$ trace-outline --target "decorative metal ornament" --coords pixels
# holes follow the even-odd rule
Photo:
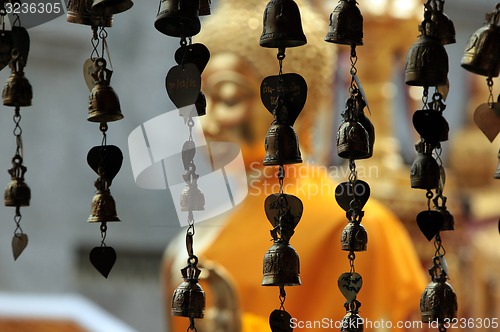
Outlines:
[[[4,193],[4,205],[7,206],[16,207],[29,206],[31,197],[31,191],[27,184],[25,183],[24,179],[24,175],[28,169],[22,165],[23,159],[17,154],[12,160],[13,167],[10,169],[8,171],[11,176],[11,180],[7,186]]]
[[[363,225],[360,224],[360,221],[349,221],[345,227],[343,231],[341,236],[342,250],[353,252],[367,251],[367,244],[368,240],[367,233]]]
[[[263,31],[260,38],[260,46],[270,48],[280,48],[280,49],[305,45],[308,42],[302,28],[301,18],[299,9],[296,3],[292,0],[270,0],[268,3],[264,12],[263,21]]]
[[[494,11],[486,15],[487,25],[484,26],[476,31],[469,39],[466,45],[465,52],[461,61],[461,66],[465,69],[473,73],[491,78],[499,76],[500,70],[500,28],[499,24],[500,18],[500,4],[497,4]]]
[[[408,52],[406,57],[405,74],[405,80],[406,84],[414,86],[421,86],[426,87],[444,85],[447,83],[448,65],[448,56],[444,47],[435,35],[434,37],[432,22],[424,20],[420,28],[421,34],[418,39],[411,47]]]
[[[17,51],[13,51],[12,57],[9,65],[11,69],[11,73],[6,83],[2,92],[3,105],[15,107],[15,106],[24,107],[31,106],[33,94],[31,85],[24,74],[24,68],[25,64],[24,60]]]
[[[417,157],[412,164],[410,172],[411,188],[429,190],[438,188],[440,175],[440,170],[438,164],[432,155],[433,146],[423,140],[415,145],[415,147],[418,153]]]
[[[93,0],[69,0],[67,6],[67,22],[86,25],[91,26],[107,27],[111,27],[113,19],[112,14],[104,13],[99,14],[92,11]]]
[[[110,122],[120,120],[124,117],[121,111],[119,99],[116,93],[110,85],[112,71],[106,68],[106,62],[103,58],[99,58],[94,61],[95,71],[92,75],[95,81],[95,84],[91,92],[89,99],[89,112],[87,120],[93,122],[103,123],[104,122]]]
[[[370,145],[368,133],[365,129],[359,122],[347,120],[342,123],[337,133],[337,149],[339,157],[346,159],[365,159],[370,157]]]
[[[181,38],[191,37],[199,33],[201,29],[201,24],[199,18],[199,14],[200,0],[161,0],[154,25],[159,32],[172,37],[183,37]]]
[[[329,18],[329,31],[325,37],[325,41],[338,44],[353,45],[363,45],[363,17],[357,5],[356,0],[340,0],[338,5],[334,9]]]
[[[205,294],[198,282],[201,271],[197,266],[198,258],[194,256],[188,260],[188,265],[181,270],[183,281],[174,292],[172,302],[172,315],[192,318],[204,318],[205,302]]]

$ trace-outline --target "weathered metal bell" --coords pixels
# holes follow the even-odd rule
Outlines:
[[[263,275],[262,286],[294,286],[301,285],[300,274],[300,266],[299,257],[295,249],[288,244],[281,241],[275,241],[271,247],[269,248],[264,257],[263,268]]]
[[[201,24],[199,18],[199,14],[200,0],[161,0],[157,16],[154,25],[158,31],[166,35],[174,37],[190,37],[199,33],[201,29]]]
[[[67,7],[67,21],[71,23],[84,24],[84,25],[106,27],[112,27],[112,14],[97,14],[92,11],[93,0],[69,0]]]
[[[197,99],[195,103],[196,113],[197,116],[202,116],[206,115],[206,109],[207,103],[206,98],[203,92],[201,90],[200,92]]]
[[[132,8],[133,4],[132,0],[93,0],[93,3],[91,9],[92,12],[108,16],[124,12]]]
[[[437,321],[443,323],[457,317],[458,306],[457,301],[457,297],[453,289],[450,284],[446,282],[445,278],[440,278],[436,279],[434,278],[425,289],[421,297],[420,301],[421,321],[425,323],[433,322]]]
[[[11,176],[11,180],[7,186],[4,193],[4,206],[29,206],[30,202],[31,194],[30,188],[28,186],[24,181],[24,175],[28,169],[22,165],[22,157],[16,154],[12,160],[13,167],[10,169],[8,171]]]
[[[443,216],[443,220],[444,220],[443,224],[441,228],[441,231],[451,231],[455,229],[455,224],[453,215],[450,212],[450,211],[445,208],[438,208],[438,210]]]
[[[293,128],[288,122],[288,109],[283,103],[280,98],[273,112],[275,119],[269,129],[265,139],[265,145],[266,155],[262,164],[266,166],[273,165],[280,165],[301,163],[302,161],[297,134]]]
[[[422,33],[414,44],[410,48],[406,56],[405,75],[405,83],[412,86],[421,86],[425,87],[445,85],[447,82],[447,77],[449,68],[447,52],[433,31],[433,24],[424,20],[420,29]]]
[[[91,213],[87,221],[93,223],[97,223],[121,221],[121,219],[117,216],[115,200],[110,193],[109,189],[103,190],[98,189],[92,201],[91,208]]]
[[[369,144],[368,143],[369,150],[368,154],[366,158],[371,158],[373,154],[375,138],[375,129],[373,124],[370,120],[365,114],[364,109],[366,107],[366,103],[361,94],[360,93],[356,96],[355,100],[355,116],[360,124],[361,124],[366,131],[368,136],[368,140]]]
[[[211,14],[211,0],[200,0],[199,15],[202,16],[206,16]]]
[[[201,271],[196,268],[195,271],[189,272],[187,271],[192,268],[188,266],[182,269],[181,271],[184,281],[178,286],[174,292],[172,300],[172,310],[171,312],[173,316],[179,316],[193,318],[203,318],[206,303],[205,294],[198,282],[198,278]]]
[[[345,227],[342,233],[341,238],[342,250],[349,251],[353,251],[358,252],[367,250],[367,244],[368,240],[367,233],[363,225],[358,222],[350,221]]]
[[[411,186],[412,188],[429,190],[438,188],[440,176],[440,170],[436,160],[432,157],[432,146],[424,141],[422,141],[415,145],[418,153],[417,157],[411,166],[410,175]]]
[[[110,86],[110,82],[112,71],[106,69],[106,63],[104,59],[100,58],[95,61],[97,69],[93,76],[96,82],[89,97],[88,117],[87,120],[93,122],[97,122],[102,123],[116,121],[122,119],[124,117],[121,111],[120,103],[117,95],[113,88]]]
[[[329,31],[325,37],[325,41],[338,44],[357,45],[363,45],[363,17],[357,5],[356,0],[340,0],[339,4],[334,9],[329,18]]]
[[[497,5],[496,11],[487,15],[489,19],[489,23],[485,26],[477,30],[469,39],[466,45],[466,49],[461,61],[461,66],[465,69],[476,74],[488,77],[497,77],[500,73],[500,28],[499,24],[500,14],[500,5]]]
[[[337,133],[337,146],[338,156],[345,159],[365,159],[371,157],[370,141],[368,133],[361,123],[354,121],[344,121],[341,125]]]
[[[3,105],[8,106],[15,106],[24,107],[31,106],[32,99],[33,95],[32,91],[32,87],[27,78],[25,77],[23,69],[24,68],[23,59],[18,56],[20,55],[14,54],[9,64],[11,69],[11,73],[2,91]]]
[[[298,6],[293,0],[270,0],[265,9],[263,17],[263,31],[259,41],[261,47],[276,48],[283,48],[301,46],[307,43],[306,38],[303,32],[300,13]]]
[[[456,43],[454,23],[452,21],[444,12],[444,0],[436,0],[431,3],[430,7],[424,14],[424,16],[429,14],[429,18],[434,27],[434,31],[441,44],[444,45]]]
[[[205,199],[204,195],[201,191],[197,185],[189,184],[183,189],[181,194],[180,201],[181,211],[203,211],[204,209]]]

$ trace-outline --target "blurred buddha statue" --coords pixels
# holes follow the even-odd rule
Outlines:
[[[203,90],[207,98],[207,113],[202,120],[207,140],[237,142],[241,147],[247,170],[249,192],[244,202],[219,217],[196,225],[195,252],[204,268],[201,276],[204,280],[202,285],[207,294],[207,307],[204,319],[195,320],[198,332],[250,332],[269,331],[268,315],[280,306],[278,287],[261,287],[263,257],[270,245],[270,225],[264,213],[264,201],[267,196],[278,191],[277,167],[262,167],[264,155],[264,138],[273,119],[260,100],[260,83],[264,77],[278,74],[277,50],[258,46],[266,0],[219,0],[213,14],[202,22],[202,33],[192,41],[205,43],[211,53],[211,59],[203,73]],[[287,167],[283,191],[300,197],[304,206],[304,212],[290,244],[296,249],[300,257],[302,286],[286,288],[287,295],[285,306],[296,322],[330,320],[339,322],[346,313],[343,305],[345,301],[337,286],[337,279],[343,273],[349,271],[348,252],[341,250],[340,238],[347,221],[345,213],[337,204],[334,197],[336,185],[330,177],[331,169],[312,163],[310,159],[325,140],[334,140],[337,129],[326,126],[331,123],[332,78],[335,66],[335,46],[323,41],[329,25],[324,15],[319,15],[306,1],[297,1],[300,8],[304,32],[309,43],[301,47],[287,49],[283,65],[283,73],[295,72],[303,76],[308,83],[308,96],[306,104],[295,125],[304,163]],[[371,198],[364,209],[363,223],[368,233],[368,250],[356,255],[355,270],[363,276],[363,286],[357,298],[362,303],[359,315],[374,322],[383,320],[395,322],[417,316],[420,296],[427,282],[407,232],[392,212]],[[170,307],[173,291],[181,281],[179,269],[186,264],[184,232],[170,244],[165,254],[162,278],[169,332],[185,331],[189,324],[187,318],[170,316]],[[364,331],[373,331],[369,326]]]

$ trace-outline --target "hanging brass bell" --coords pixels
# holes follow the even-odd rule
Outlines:
[[[200,0],[161,0],[160,3],[158,13],[154,25],[159,32],[172,37],[190,37],[199,33],[201,29],[201,24],[199,18],[199,14]]]
[[[456,294],[451,286],[444,277],[434,278],[425,289],[421,297],[420,301],[421,321],[425,323],[434,322],[438,321],[440,323],[448,322],[457,317],[458,307]]]
[[[91,26],[110,27],[112,26],[112,14],[105,14],[99,15],[92,11],[93,0],[69,0],[67,6],[67,21],[71,23],[82,24]]]
[[[425,11],[424,16],[428,15],[430,20],[434,27],[434,31],[437,37],[442,45],[452,44],[456,42],[454,25],[452,21],[444,12],[444,0],[433,0],[430,5],[430,7]]]
[[[476,74],[488,77],[497,77],[500,72],[500,29],[499,25],[500,13],[500,4],[497,4],[497,8],[495,12],[488,14],[489,22],[487,25],[477,30],[469,39],[466,45],[466,49],[461,61],[461,66],[465,69]]]
[[[200,92],[197,99],[195,103],[196,113],[197,116],[202,116],[206,115],[206,108],[207,104],[206,97],[202,91],[200,91]]]
[[[173,316],[179,316],[193,318],[204,318],[205,303],[206,301],[204,291],[198,282],[198,278],[201,272],[197,267],[188,266],[180,270],[183,277],[183,282],[178,286],[174,292],[172,300],[172,310],[171,312]]]
[[[130,0],[93,0],[93,5],[92,3],[91,11],[100,15],[109,16],[127,11],[133,6],[133,2]]]
[[[340,0],[339,4],[334,9],[329,18],[329,31],[325,37],[325,41],[338,44],[355,45],[363,45],[363,17],[357,5],[356,0]]]
[[[196,184],[188,184],[183,190],[181,194],[180,201],[181,211],[203,211],[204,209],[205,199],[204,195]]]
[[[307,41],[302,28],[301,17],[299,9],[296,3],[292,0],[270,0],[265,9],[263,17],[263,31],[260,38],[260,46],[270,48],[280,48],[295,47],[305,45]]]
[[[283,241],[278,240],[274,242],[272,246],[269,248],[264,257],[263,268],[263,275],[262,286],[294,286],[301,285],[300,274],[300,267],[299,256],[293,247]]]
[[[103,190],[98,189],[92,201],[91,208],[91,213],[87,221],[91,223],[100,222],[98,223],[108,222],[121,221],[121,219],[117,216],[115,200],[110,193],[109,189]]]
[[[16,154],[12,159],[13,168],[9,169],[8,171],[11,176],[11,180],[7,186],[4,193],[4,206],[29,206],[30,202],[31,194],[30,188],[28,186],[24,181],[24,175],[28,169],[22,165],[22,157]]]
[[[367,250],[367,244],[368,240],[367,233],[363,225],[358,222],[354,221],[350,221],[343,230],[341,237],[342,250],[358,252]]]
[[[25,75],[23,70],[24,66],[24,60],[16,52],[9,63],[11,69],[11,73],[2,91],[3,105],[8,106],[13,106],[26,107],[31,105],[33,95],[32,91],[32,87]]]
[[[288,110],[279,97],[276,107],[273,112],[275,119],[269,129],[265,139],[265,146],[266,154],[263,163],[264,166],[275,165],[281,165],[301,163],[302,161],[300,149],[297,135],[293,127],[288,124]]]
[[[448,61],[448,56],[444,47],[436,36],[432,23],[428,21],[424,21],[420,27],[422,33],[414,44],[410,48],[406,56],[405,75],[405,83],[412,86],[421,86],[425,87],[445,85],[447,82],[447,78],[449,66]]]
[[[114,90],[110,85],[110,79],[113,71],[106,69],[106,63],[104,59],[100,58],[95,61],[96,67],[96,72],[92,74],[96,82],[89,97],[88,117],[87,120],[93,122],[97,122],[102,123],[116,121],[121,119],[124,117],[121,111],[120,103],[117,95]]]
[[[365,159],[371,157],[370,141],[368,133],[360,123],[355,121],[344,121],[341,125],[337,133],[337,148],[338,156],[345,159]]]
[[[340,332],[363,332],[364,330],[363,320],[359,314],[357,313],[359,312],[348,311],[346,315],[343,318],[341,322]]]
[[[432,146],[424,141],[421,141],[415,146],[418,153],[417,157],[413,163],[410,172],[411,188],[429,190],[438,188],[440,176],[440,170],[436,160],[432,157]]]

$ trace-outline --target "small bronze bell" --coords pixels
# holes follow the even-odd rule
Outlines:
[[[339,4],[334,9],[329,18],[329,31],[325,37],[325,41],[338,44],[355,45],[363,45],[363,17],[357,5],[356,0],[340,0]]]
[[[363,319],[359,316],[358,312],[349,311],[343,318],[341,322],[341,325],[340,332],[363,332],[364,330]]]
[[[18,207],[23,206],[29,206],[30,203],[31,193],[30,189],[24,181],[24,175],[28,169],[22,165],[22,158],[17,154],[12,160],[13,167],[10,169],[8,171],[11,176],[11,180],[7,186],[4,193],[4,206],[14,206]]]
[[[183,190],[181,194],[180,201],[181,211],[203,211],[204,209],[205,199],[204,195],[196,184],[188,184]]]
[[[260,40],[260,46],[270,48],[280,48],[295,47],[305,45],[307,42],[306,38],[303,32],[300,13],[298,6],[293,0],[270,0],[265,9],[263,17],[263,31]]]
[[[341,236],[342,250],[358,252],[367,250],[367,241],[368,243],[367,233],[363,225],[358,222],[354,221],[350,221],[345,227],[343,231]]]
[[[172,300],[172,315],[193,318],[204,318],[205,302],[205,294],[198,282],[198,278],[201,272],[196,266],[188,266],[180,270],[184,281],[178,286],[174,292]]]
[[[451,286],[446,280],[445,273],[441,276],[437,277],[433,276],[432,280],[425,289],[421,297],[420,301],[421,321],[425,323],[438,321],[440,323],[444,323],[457,317],[458,307],[456,294]]]
[[[199,33],[201,29],[201,24],[199,18],[199,14],[200,0],[161,0],[160,3],[158,13],[154,25],[159,32],[172,37],[190,37]]]
[[[269,248],[264,257],[263,270],[263,277],[262,286],[294,286],[301,285],[299,256],[293,247],[283,241],[278,240]]]
[[[421,86],[425,87],[445,85],[447,82],[447,76],[449,67],[448,60],[448,56],[444,47],[435,35],[432,23],[424,20],[420,29],[422,33],[414,44],[410,48],[406,56],[405,75],[405,83],[412,86]]]
[[[206,109],[207,103],[206,98],[203,92],[201,90],[200,93],[195,103],[196,113],[197,116],[202,116],[206,115]]]
[[[337,146],[338,156],[345,159],[365,159],[371,156],[370,142],[368,133],[362,125],[358,122],[349,120],[343,122],[337,133]]]
[[[300,149],[297,135],[293,127],[288,124],[288,112],[287,108],[279,98],[277,105],[273,112],[275,119],[269,129],[265,139],[265,145],[266,155],[262,164],[266,166],[273,165],[281,165],[301,163],[302,161]]]
[[[98,15],[92,11],[93,0],[69,0],[67,6],[67,21],[71,23],[82,24],[91,26],[110,27],[112,26],[112,15]]]
[[[133,6],[133,2],[130,0],[94,0],[91,8],[92,12],[100,15],[109,16],[127,11]]]
[[[24,107],[31,106],[31,103],[33,95],[31,85],[24,74],[24,60],[16,52],[9,63],[11,69],[11,73],[5,85],[2,93],[3,105],[8,106],[15,106]]]
[[[370,120],[365,114],[364,109],[367,105],[360,92],[354,99],[355,104],[354,108],[355,112],[355,117],[358,121],[363,127],[366,131],[368,136],[368,142],[369,142],[368,146],[369,150],[368,154],[366,158],[371,158],[373,154],[375,138],[375,129],[373,124]]]
[[[434,31],[441,44],[444,45],[456,43],[455,34],[455,30],[454,25],[452,21],[444,12],[444,0],[433,0],[428,8],[423,16],[428,15],[431,22],[434,26]]]
[[[91,213],[87,221],[91,223],[100,222],[98,223],[108,222],[121,221],[121,219],[117,216],[115,200],[110,193],[109,189],[103,190],[98,189],[92,201],[91,208]]]
[[[110,82],[112,71],[106,68],[106,60],[99,58],[95,60],[96,70],[92,75],[96,82],[91,92],[89,99],[89,106],[88,110],[89,112],[87,120],[93,122],[97,122],[102,123],[116,121],[121,119],[124,117],[121,111],[120,103],[117,95],[110,85]]]
[[[430,190],[438,188],[440,176],[440,171],[439,166],[432,155],[432,146],[424,141],[421,141],[415,146],[418,153],[417,157],[413,163],[410,172],[411,188]]]
[[[476,74],[488,77],[497,77],[500,72],[500,29],[499,25],[500,13],[500,4],[497,4],[497,7],[495,11],[487,15],[489,24],[477,30],[469,39],[466,46],[465,53],[461,61],[461,66],[465,69]]]

